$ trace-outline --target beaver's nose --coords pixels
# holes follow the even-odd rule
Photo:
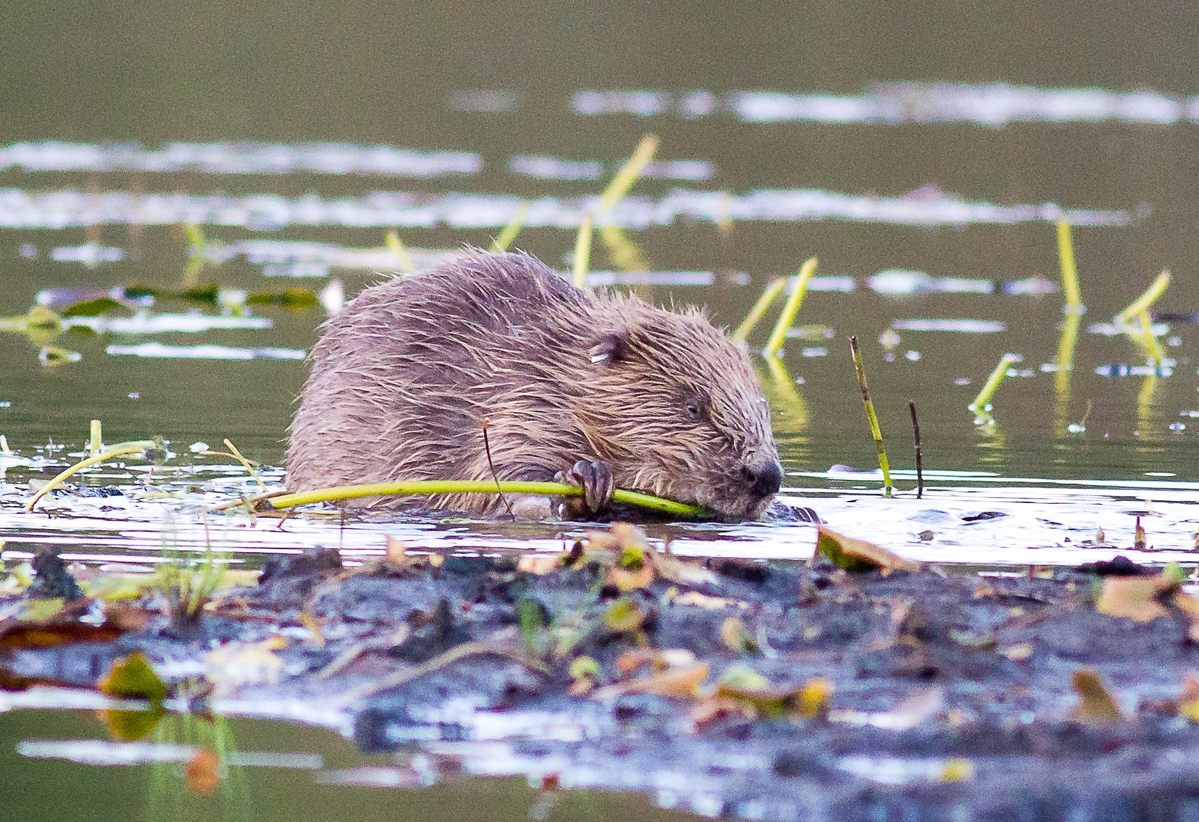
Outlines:
[[[761,497],[766,497],[774,494],[780,489],[783,472],[781,465],[776,461],[772,460],[759,465],[746,465],[743,470],[745,477],[753,491]]]

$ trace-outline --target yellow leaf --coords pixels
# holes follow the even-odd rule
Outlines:
[[[695,697],[699,687],[708,675],[709,667],[708,663],[696,663],[691,665],[669,668],[664,671],[626,682],[616,684],[597,690],[592,695],[594,699],[602,701],[626,694],[639,693],[647,693],[672,697]]]
[[[1166,590],[1160,577],[1108,577],[1104,578],[1100,595],[1096,602],[1097,611],[1116,617],[1127,617],[1139,622],[1148,622],[1158,618],[1168,616],[1168,612],[1159,599]]]

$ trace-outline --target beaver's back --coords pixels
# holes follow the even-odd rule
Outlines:
[[[562,377],[581,353],[572,341],[587,324],[593,301],[529,255],[468,253],[433,271],[369,287],[323,326],[323,335],[311,352],[311,372],[289,433],[288,486],[295,491],[345,484],[424,479],[482,479],[490,476],[482,450],[482,420],[490,417],[489,438],[497,465],[509,465],[508,454],[519,454],[525,468],[542,465],[550,475],[560,467],[553,457],[564,449],[582,450]]]

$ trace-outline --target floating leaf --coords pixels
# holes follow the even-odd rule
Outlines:
[[[875,544],[847,537],[818,525],[817,551],[825,556],[838,567],[851,572],[861,572],[881,569],[917,572],[923,568],[919,563],[903,558]]]
[[[1072,674],[1072,686],[1081,699],[1073,714],[1081,721],[1088,724],[1109,724],[1124,719],[1124,714],[1114,697],[1107,689],[1098,673],[1089,669],[1079,669]]]
[[[167,687],[153,669],[144,654],[136,652],[114,661],[108,673],[98,681],[98,689],[104,694],[119,698],[143,698],[159,704],[168,694]]]

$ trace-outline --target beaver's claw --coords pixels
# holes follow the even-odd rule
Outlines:
[[[614,488],[614,478],[608,466],[603,461],[593,461],[579,460],[569,470],[560,472],[556,476],[556,480],[571,485],[581,486],[584,494],[580,497],[563,498],[560,507],[563,515],[572,518],[591,516],[606,511],[611,507]]]

